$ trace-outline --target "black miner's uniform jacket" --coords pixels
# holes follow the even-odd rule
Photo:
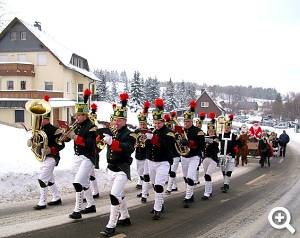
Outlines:
[[[150,148],[148,152],[149,154],[148,158],[149,160],[158,162],[167,161],[171,164],[173,163],[174,152],[175,148],[175,136],[173,131],[168,128],[164,125],[162,128],[153,131],[153,136],[151,140],[151,145],[149,146]]]
[[[76,130],[75,129],[75,134],[78,136],[76,141],[75,139],[74,142],[74,150],[76,155],[83,155],[91,160],[91,161],[95,166],[96,148],[96,126],[89,120],[91,119],[86,119],[86,120],[79,124],[78,122],[78,126]]]
[[[202,153],[200,152],[204,152],[205,148],[205,135],[203,131],[199,128],[193,125],[190,128],[186,129],[185,130],[186,134],[188,138],[188,145],[190,149],[190,151],[185,157],[187,158],[195,156],[200,156],[201,158]]]
[[[112,171],[117,172],[121,171],[125,172],[129,180],[130,178],[131,180],[130,171],[130,166],[132,162],[131,154],[134,152],[134,148],[136,140],[135,135],[135,134],[128,129],[127,126],[123,127],[117,131],[117,135],[113,136],[113,140],[111,145],[108,145],[107,152],[107,158],[108,168]]]
[[[50,148],[51,152],[51,153],[46,156],[51,157],[55,159],[56,163],[56,165],[58,165],[60,158],[60,156],[59,151],[63,149],[65,146],[64,142],[60,145],[56,143],[56,138],[60,137],[61,133],[60,134],[56,134],[56,132],[58,129],[58,128],[49,123],[43,126],[42,129],[46,134],[48,138],[48,147]]]
[[[226,153],[231,156],[234,157],[236,156],[235,146],[239,145],[238,144],[237,137],[237,135],[231,132],[227,132],[229,133],[224,133],[224,138],[230,138],[230,134],[232,134],[231,137],[232,137],[231,140],[228,140],[227,149]],[[221,145],[221,151],[220,155],[224,155],[224,152],[225,140],[222,140],[222,133],[221,135],[220,133],[219,138]]]
[[[207,138],[205,153],[205,158],[208,157],[212,159],[218,164],[219,162],[218,154],[219,152],[219,143],[217,137],[209,137],[211,138]]]

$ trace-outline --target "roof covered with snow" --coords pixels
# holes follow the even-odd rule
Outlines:
[[[37,28],[15,17],[8,25],[0,34],[0,39],[4,36],[9,29],[16,23],[19,22],[25,26],[35,37],[45,45],[48,49],[65,67],[69,69],[77,72],[93,80],[99,80],[94,73],[91,72],[81,68],[75,66],[70,63],[73,54],[80,56],[78,55],[80,54],[77,54],[72,51],[58,42],[45,32],[37,29]],[[81,56],[80,57],[84,58],[85,60],[85,58]]]

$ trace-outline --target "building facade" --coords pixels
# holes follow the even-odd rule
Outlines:
[[[71,116],[74,112],[74,107],[76,102],[83,100],[83,92],[85,88],[89,88],[94,92],[94,83],[99,79],[90,71],[87,59],[80,56],[62,46],[41,30],[41,24],[36,22],[35,26],[30,25],[15,17],[0,34],[0,123],[6,123],[10,125],[16,125],[19,123],[24,123],[31,126],[31,114],[25,110],[25,105],[28,100],[35,99],[41,99],[47,94],[50,98],[49,102],[52,108],[51,122],[55,124],[60,120],[71,121]]]

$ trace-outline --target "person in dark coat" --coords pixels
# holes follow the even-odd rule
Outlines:
[[[287,135],[285,130],[283,130],[283,132],[279,137],[278,141],[280,146],[280,156],[281,156],[285,157],[286,153],[286,147],[290,140],[289,136]]]

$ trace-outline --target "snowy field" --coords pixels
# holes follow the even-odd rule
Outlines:
[[[41,163],[36,160],[31,150],[27,147],[26,142],[31,136],[31,132],[27,132],[23,129],[19,129],[6,126],[0,124],[0,130],[2,137],[0,137],[1,152],[0,163],[0,204],[9,201],[21,201],[29,199],[38,198],[39,194],[38,193],[39,189],[37,179],[40,166]],[[69,142],[61,152],[61,159],[59,164],[55,171],[55,177],[58,185],[63,194],[72,193],[74,192],[72,184],[74,174],[72,172],[73,148],[73,142]],[[106,168],[107,165],[105,156],[106,154],[106,148],[100,154],[100,169],[95,171],[98,180],[100,191],[108,191],[110,188],[107,177]],[[108,121],[112,112],[111,104],[105,103],[98,103],[98,119]],[[292,141],[300,141],[300,133],[296,134],[293,129],[286,129]],[[137,125],[138,121],[135,113],[128,112],[128,124]],[[137,181],[138,176],[136,170],[135,159],[131,167],[133,184]],[[282,130],[276,129],[276,130],[270,127],[264,127],[262,128],[277,132],[278,134],[282,133]],[[241,124],[233,122],[235,126],[240,126]]]

